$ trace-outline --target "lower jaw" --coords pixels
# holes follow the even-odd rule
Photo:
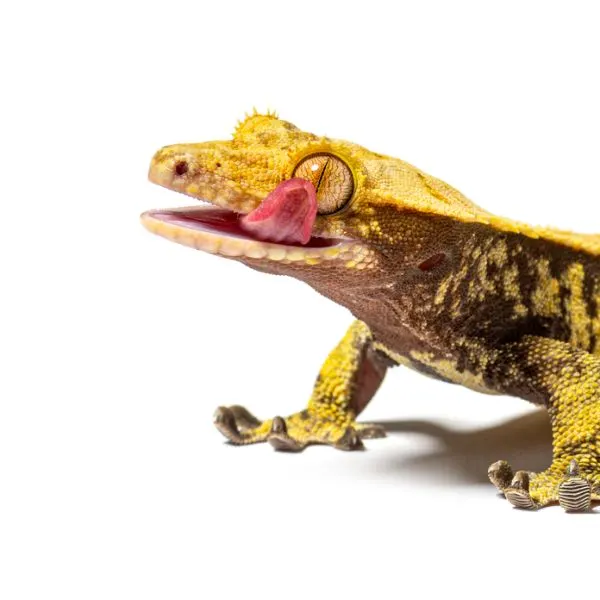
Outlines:
[[[313,237],[305,246],[288,245],[251,238],[237,226],[237,216],[233,212],[211,207],[153,210],[141,214],[142,224],[151,232],[179,244],[209,253],[231,258],[273,261],[283,264],[302,263],[313,265],[326,261],[337,260],[351,261],[359,257],[362,252],[362,246],[346,240]]]

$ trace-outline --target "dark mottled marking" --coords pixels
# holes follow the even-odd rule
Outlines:
[[[305,409],[305,410],[300,411],[299,416],[301,419],[301,420],[305,421],[311,419],[311,416],[308,410]]]
[[[597,258],[550,241],[530,238],[518,233],[500,232],[482,224],[458,223],[450,219],[407,213],[400,215],[391,209],[378,210],[376,215],[384,234],[368,241],[369,245],[378,251],[378,269],[361,271],[359,282],[354,272],[332,274],[327,266],[307,270],[295,265],[281,266],[287,271],[297,269],[298,276],[329,298],[351,310],[355,317],[368,324],[376,340],[394,352],[408,357],[413,350],[453,361],[458,372],[468,372],[474,375],[482,374],[483,365],[489,356],[503,346],[517,342],[526,334],[568,342],[572,338],[568,315],[570,291],[563,281],[570,265],[577,261],[582,264],[586,275],[585,286],[587,302],[595,308],[599,299],[592,297],[594,284],[600,277],[600,265]],[[539,261],[547,262],[549,274],[559,282],[556,315],[539,315],[534,308],[539,284]],[[442,253],[447,257],[437,268],[424,272],[416,267],[431,257]],[[508,268],[520,294],[513,296],[507,295],[504,281]],[[400,238],[396,236],[397,229],[411,234]],[[441,285],[444,293],[435,302]],[[498,245],[504,245],[506,252],[502,252]],[[388,355],[381,357],[390,364]],[[526,389],[524,395],[534,393]]]

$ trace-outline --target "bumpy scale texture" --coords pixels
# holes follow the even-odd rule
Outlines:
[[[216,426],[231,442],[241,444],[268,441],[278,449],[299,450],[310,444],[322,443],[345,449],[363,448],[361,439],[383,435],[381,428],[355,422],[392,365],[403,365],[448,382],[460,384],[482,393],[515,395],[547,408],[552,425],[554,458],[545,472],[515,471],[501,459],[490,467],[489,477],[515,507],[534,509],[557,501],[568,511],[586,510],[592,500],[600,500],[600,237],[533,227],[490,214],[445,183],[396,158],[381,155],[351,143],[309,134],[271,114],[254,114],[238,126],[232,140],[168,146],[156,153],[150,168],[151,181],[219,206],[218,218],[234,229],[237,217],[254,211],[281,183],[297,177],[309,180],[315,188],[319,210],[308,243],[274,243],[204,225],[216,219],[194,209],[145,213],[142,218],[145,227],[169,240],[243,263],[259,271],[296,277],[352,312],[357,319],[323,365],[306,409],[286,418],[278,417],[262,422],[242,407],[222,407],[216,412]]]

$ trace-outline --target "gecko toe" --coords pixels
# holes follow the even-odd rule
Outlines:
[[[254,429],[260,426],[262,422],[243,406],[238,405],[234,405],[228,408],[233,416],[236,424],[242,431],[250,429]]]
[[[488,476],[491,482],[502,494],[510,485],[514,476],[513,471],[509,463],[504,460],[499,460],[492,464],[488,469]]]
[[[363,450],[364,446],[362,442],[361,437],[357,431],[352,427],[347,427],[343,435],[339,438],[335,444],[335,447],[338,449],[350,451],[355,450]]]
[[[242,407],[238,406],[227,407],[221,406],[214,413],[213,421],[216,427],[223,436],[230,442],[235,445],[244,445],[264,440],[264,436],[260,430],[261,422],[248,411]]]
[[[529,490],[531,473],[523,470],[514,472],[510,464],[504,460],[499,460],[492,464],[488,469],[488,476],[491,482],[505,497],[513,507],[521,509],[536,509],[540,507],[532,498]]]
[[[235,416],[232,410],[227,407],[222,406],[217,408],[214,414],[213,421],[218,430],[229,440],[234,443],[241,443],[241,438],[239,430],[237,426]]]
[[[285,420],[279,416],[273,417],[271,428],[267,439],[273,448],[279,451],[297,452],[303,449],[305,445],[289,436]]]
[[[529,490],[530,476],[529,472],[525,471],[517,471],[514,476],[510,484],[504,491],[506,499],[515,507],[521,509],[537,509],[538,506],[531,497]]]
[[[559,485],[558,490],[558,500],[561,507],[567,512],[585,512],[590,510],[591,506],[592,486],[588,480],[580,476],[580,472],[578,464],[576,460],[572,460],[567,470],[566,477]]]

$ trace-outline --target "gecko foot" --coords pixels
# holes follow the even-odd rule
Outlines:
[[[362,440],[385,437],[385,429],[379,425],[361,424],[350,421],[342,425],[337,422],[315,417],[305,410],[285,418],[278,416],[266,421],[260,421],[246,409],[240,406],[218,407],[214,417],[214,423],[218,430],[233,444],[242,445],[264,442],[269,442],[276,450],[291,451],[299,451],[311,444],[326,444],[342,450],[356,450],[365,449]]]
[[[558,468],[554,466],[540,474],[524,471],[513,472],[511,466],[505,461],[498,461],[489,467],[488,474],[490,480],[514,507],[522,509],[536,509],[558,502],[563,509],[568,512],[585,512],[590,510],[592,500],[600,500],[600,474],[591,474],[589,478],[581,475],[577,460],[571,460],[566,470]]]

